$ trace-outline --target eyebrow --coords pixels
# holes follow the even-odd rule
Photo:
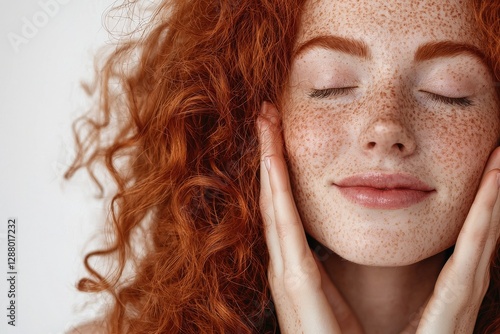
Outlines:
[[[294,51],[292,55],[292,59],[296,57],[300,54],[305,52],[315,47],[320,47],[337,51],[365,59],[370,59],[371,57],[368,47],[364,41],[348,38],[332,35],[320,35],[322,36],[317,36],[299,45]]]
[[[337,51],[368,60],[372,58],[369,48],[365,42],[360,40],[342,37],[334,35],[321,35],[313,38],[299,45],[294,51],[292,55],[292,59],[305,52],[316,47],[320,47]],[[469,55],[479,60],[489,68],[489,63],[487,58],[481,50],[473,45],[445,40],[446,41],[430,42],[420,45],[415,53],[413,61],[418,63],[424,61],[442,57],[451,57],[459,55]]]
[[[459,43],[451,41],[440,41],[438,42],[431,42],[421,45],[417,50],[414,57],[414,62],[420,62],[436,58],[443,57],[451,57],[459,55],[468,55],[473,57],[481,61],[485,65],[489,68],[488,60],[484,53],[478,48],[472,45],[464,43]]]

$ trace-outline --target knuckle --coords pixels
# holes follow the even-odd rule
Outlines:
[[[471,231],[470,232],[470,237],[474,246],[476,252],[480,253],[483,251],[485,243],[486,243],[489,236],[486,230],[473,230]]]
[[[283,220],[277,219],[276,224],[276,230],[281,239],[285,239],[287,236],[289,230],[287,224],[282,221]]]
[[[294,228],[297,226],[301,226],[301,224],[300,220],[292,219],[285,220],[281,218],[277,214],[276,225],[276,229],[279,236],[283,239],[287,238],[292,230]]]
[[[263,191],[260,192],[259,201],[259,205],[261,209],[266,209],[272,201],[271,197]]]
[[[312,258],[310,259],[305,259],[300,265],[296,265],[291,268],[287,268],[284,273],[283,282],[284,288],[287,293],[291,296],[299,295],[306,290],[317,289],[321,288],[321,279],[319,271],[316,264]]]
[[[463,278],[455,271],[450,268],[447,274],[448,274],[445,280],[443,280],[436,285],[435,294],[437,298],[437,304],[450,307],[451,306],[462,308],[466,306],[470,303],[470,298],[472,297],[473,291],[471,284],[467,284],[468,280]]]
[[[261,216],[265,223],[266,222],[270,222],[270,221],[272,218],[270,214],[271,210],[271,209],[268,203],[269,203],[268,201],[264,200],[261,199],[259,204],[260,212]]]
[[[275,267],[270,263],[267,273],[267,275],[268,281],[271,286],[279,286],[283,285],[283,278],[282,280],[283,275],[281,270],[277,271]]]
[[[286,291],[284,289],[283,279],[282,275],[278,274],[273,270],[269,269],[267,273],[269,286],[272,296],[276,303],[277,302],[282,302],[288,299],[286,295],[287,295]]]

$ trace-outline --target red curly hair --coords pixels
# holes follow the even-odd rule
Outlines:
[[[255,121],[264,100],[281,105],[280,97],[290,69],[290,60],[304,0],[268,0],[252,1],[230,0],[165,0],[159,4],[149,23],[147,33],[120,43],[96,70],[96,85],[87,92],[98,97],[96,107],[73,123],[78,155],[64,176],[67,180],[79,169],[84,168],[103,193],[104,187],[97,173],[102,165],[116,185],[109,208],[111,213],[107,223],[112,229],[110,243],[102,249],[87,253],[84,263],[92,278],[82,278],[77,289],[87,292],[109,292],[114,301],[105,318],[107,333],[259,333],[279,331],[267,285],[268,258],[259,207],[259,148]],[[500,81],[500,1],[474,0],[472,6],[478,25],[487,42],[486,52],[496,81]],[[500,332],[500,250],[498,246],[491,268],[491,284],[481,307],[475,333]],[[93,257],[113,258],[115,267],[101,275],[90,263]],[[142,228],[147,231],[144,250],[137,252],[134,232]],[[118,9],[137,5],[137,1],[125,1]],[[124,274],[130,263],[133,267],[133,276]]]

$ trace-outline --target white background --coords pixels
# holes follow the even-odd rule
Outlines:
[[[82,311],[83,302],[88,297],[75,289],[76,280],[84,273],[82,259],[89,238],[103,218],[103,211],[99,202],[94,199],[95,190],[81,171],[74,180],[64,181],[62,175],[74,154],[71,127],[72,121],[88,107],[88,101],[80,87],[80,80],[92,78],[93,57],[96,51],[110,37],[102,25],[102,15],[114,0],[0,0],[0,259],[0,333],[44,334],[61,333],[85,318],[92,317],[96,306]],[[6,231],[7,219],[17,217],[17,279],[16,328],[7,325],[7,252]],[[8,39],[13,33],[24,41],[17,46]],[[39,26],[35,32],[24,27],[27,21]],[[43,8],[42,3],[53,3],[52,11]]]

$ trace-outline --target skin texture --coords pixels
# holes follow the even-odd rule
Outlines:
[[[496,197],[495,174],[489,175],[489,201],[483,202],[476,195],[484,167],[497,142],[500,125],[498,115],[499,105],[489,70],[479,58],[464,54],[414,62],[414,54],[421,45],[431,42],[450,41],[469,44],[481,49],[481,41],[462,1],[451,1],[442,7],[430,1],[420,1],[417,9],[412,1],[393,1],[388,8],[385,1],[325,1],[307,2],[298,39],[297,46],[317,36],[332,35],[362,40],[368,48],[368,59],[321,47],[311,48],[296,55],[279,117],[264,108],[263,117],[280,118],[293,199],[288,198],[287,176],[279,158],[282,154],[277,134],[262,137],[264,156],[276,156],[269,171],[269,190],[263,178],[263,216],[268,217],[269,225],[266,237],[271,257],[270,282],[282,328],[289,332],[320,330],[345,333],[456,332],[470,333],[487,285],[486,273],[488,260],[498,236],[497,211],[491,216]],[[387,173],[406,173],[423,181],[435,191],[419,204],[395,210],[368,209],[351,202],[342,196],[334,184],[351,175],[373,171]],[[297,232],[297,222],[301,223],[307,233],[323,245],[314,250],[322,255],[317,269],[305,247],[304,237]],[[494,229],[488,242],[471,232],[471,226],[491,223]],[[327,97],[311,97],[312,90],[350,87]],[[465,239],[447,262],[444,251],[455,243],[461,229]],[[314,317],[333,318],[324,301],[329,303],[338,321],[322,322],[326,328],[318,329]],[[468,98],[468,103],[452,102],[441,97]],[[498,167],[498,155],[490,161],[490,169]],[[468,211],[475,198],[480,209]],[[466,232],[461,228],[467,216],[470,222]],[[445,303],[447,312],[434,312]],[[481,212],[489,212],[489,217],[479,217]],[[467,323],[457,323],[457,319],[467,319]],[[270,197],[274,208],[268,208]],[[433,314],[441,314],[438,322]]]
[[[431,1],[421,1],[418,10],[414,1],[393,1],[371,1],[311,1],[306,5],[298,44],[320,35],[336,35],[362,40],[368,45],[372,59],[368,60],[323,48],[314,48],[298,55],[294,61],[285,104],[282,111],[284,135],[295,198],[307,232],[345,259],[364,265],[397,266],[412,264],[437,254],[454,244],[477,190],[482,171],[489,155],[496,144],[499,131],[498,104],[489,71],[479,60],[467,55],[438,58],[415,64],[412,59],[418,47],[426,42],[449,40],[480,46],[480,40],[462,1],[451,1],[442,7]],[[346,200],[331,184],[352,175],[370,171],[390,173],[402,172],[415,176],[436,190],[430,197],[414,206],[397,210],[377,210],[361,207]],[[312,98],[307,95],[311,89],[357,86],[353,91],[326,98]],[[434,100],[428,92],[453,97],[471,96],[472,105],[467,107],[448,104]],[[398,143],[404,145],[403,152],[392,146]]]
[[[270,260],[268,271],[269,282],[282,333],[401,333],[472,333],[480,306],[489,284],[489,273],[490,261],[500,234],[500,207],[498,199],[500,180],[500,148],[493,151],[486,165],[479,189],[458,237],[454,251],[443,266],[438,262],[445,257],[441,254],[413,265],[393,267],[379,267],[359,265],[348,261],[339,264],[335,256],[318,258],[309,248],[303,226],[294,201],[288,172],[283,153],[283,144],[279,130],[279,117],[274,107],[264,103],[259,121],[259,129],[262,154],[260,206],[264,221],[266,241],[269,250]],[[440,270],[437,279],[432,270]]]

